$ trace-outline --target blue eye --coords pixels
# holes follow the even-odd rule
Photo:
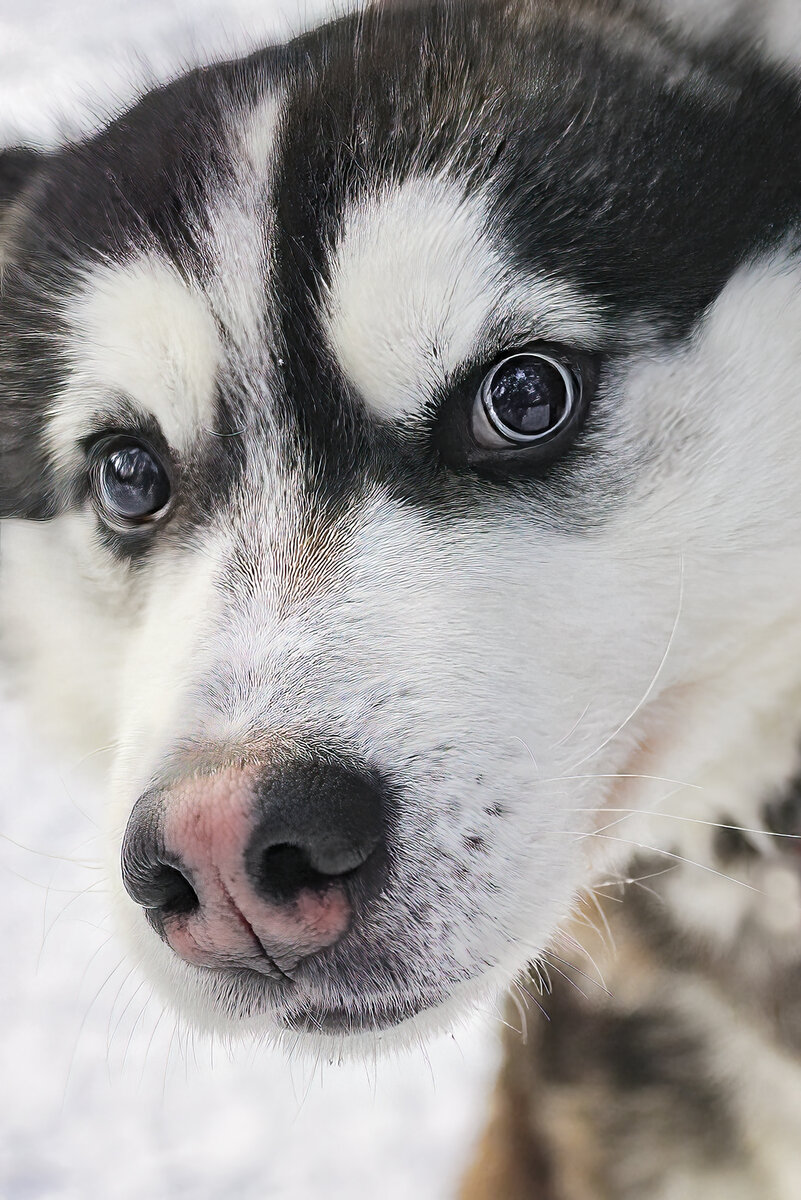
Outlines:
[[[153,450],[143,443],[129,438],[112,438],[100,444],[94,454],[91,475],[95,501],[102,517],[110,524],[130,526],[156,521],[166,514],[171,498],[170,480],[165,468]]]
[[[513,354],[503,359],[485,376],[478,393],[473,424],[476,438],[483,446],[523,446],[550,439],[568,423],[578,402],[580,391],[578,382],[572,371],[549,354],[532,351]]]

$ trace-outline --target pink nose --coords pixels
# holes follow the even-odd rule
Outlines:
[[[218,773],[185,780],[165,792],[145,794],[133,809],[124,840],[122,856],[123,881],[131,897],[146,910],[151,922],[179,957],[199,967],[247,968],[269,975],[291,975],[301,960],[336,943],[350,926],[356,905],[363,904],[380,883],[376,869],[383,861],[383,824],[380,786],[374,776],[338,764],[296,763],[270,774],[258,767],[230,767]]]

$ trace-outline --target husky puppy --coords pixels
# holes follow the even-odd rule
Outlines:
[[[6,670],[43,732],[81,754],[109,746],[107,861],[122,935],[167,999],[201,1027],[277,1033],[334,1054],[442,1026],[501,991],[531,962],[551,961],[550,1027],[529,1016],[527,1049],[516,1042],[471,1195],[551,1198],[794,1197],[801,1195],[801,880],[795,852],[801,699],[801,101],[780,43],[755,53],[729,35],[708,43],[614,0],[449,1],[362,12],[249,58],[196,71],[150,94],[95,136],[49,153],[13,147],[0,155],[0,613]],[[610,971],[606,995],[558,935],[595,884]]]

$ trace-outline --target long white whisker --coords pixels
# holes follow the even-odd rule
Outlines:
[[[103,865],[96,860],[79,859],[40,850],[20,842],[7,834],[0,832],[0,838],[17,848],[41,857],[95,870],[101,869]]]
[[[637,810],[632,810],[601,826],[596,832],[604,832],[619,825],[630,818]],[[671,789],[671,791],[660,797],[656,803],[660,805],[665,803],[679,792],[681,791],[681,786]],[[653,808],[654,815],[658,815],[656,809],[656,804]],[[613,809],[609,809],[608,812],[613,812],[618,810]]]
[[[562,930],[559,935],[564,942],[585,958],[595,971],[604,989],[608,990],[604,975],[595,959],[585,946],[574,937],[566,931]]]
[[[510,997],[516,1008],[521,1022],[521,1036],[523,1045],[528,1045],[528,1032],[527,1017],[524,1004],[520,999],[516,992],[516,985],[513,983],[509,993]]]
[[[592,702],[588,701],[578,718],[570,729],[559,740],[549,747],[549,753],[559,748],[568,742],[577,731],[583,721],[589,710]]]
[[[603,840],[607,840],[621,844],[628,845],[646,852],[662,855],[710,873],[720,878],[758,894],[763,894],[760,890],[745,882],[715,869],[707,865],[667,850],[651,846],[633,840],[614,837],[602,833],[578,835],[580,840],[586,837],[597,837]]]
[[[588,897],[592,902],[597,911],[602,922],[611,947],[612,951],[616,951],[616,942],[607,916],[604,910],[599,898],[596,894],[594,888],[590,887],[588,890]]]
[[[551,950],[545,949],[542,953],[553,959],[574,971],[594,986],[598,988],[608,996],[612,994],[606,984],[595,979],[572,963],[556,954]],[[582,953],[586,953],[585,948],[581,946]],[[555,964],[552,964],[556,970]],[[564,974],[564,972],[559,973]]]
[[[631,722],[646,704],[656,685],[667,661],[674,642],[683,608],[684,592],[684,558],[683,553],[680,557],[680,580],[678,604],[676,614],[665,651],[646,691],[636,706],[616,729],[610,734],[590,753],[573,765],[569,770],[573,771],[594,757],[620,734]]]
[[[705,826],[712,828],[721,829],[759,836],[793,840],[801,840],[801,834],[794,834],[724,823],[665,812],[646,810],[618,808],[603,805],[595,808],[577,809],[572,811],[622,813],[633,816],[658,817]]]

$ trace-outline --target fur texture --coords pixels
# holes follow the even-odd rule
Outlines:
[[[667,815],[751,826],[796,769],[801,638],[801,410],[796,397],[801,345],[801,277],[796,242],[801,206],[801,108],[793,75],[732,36],[709,47],[620,4],[420,5],[358,14],[251,58],[198,71],[152,93],[94,137],[45,156],[17,150],[0,155],[3,289],[0,299],[0,611],[8,666],[41,726],[84,753],[112,743],[107,856],[122,932],[169,998],[202,1025],[275,1032],[338,1051],[439,1024],[502,987],[548,946],[584,887],[647,845],[668,856],[682,852]],[[128,815],[141,793],[196,773],[319,751],[364,761],[393,784],[391,875],[372,912],[340,943],[310,960],[293,991],[184,964],[155,935],[120,885],[118,853]],[[470,418],[483,374],[502,354],[542,342],[567,348],[586,367],[587,419],[573,445],[547,462],[526,452],[476,453]],[[124,534],[104,523],[91,494],[91,440],[109,430],[145,437],[172,466],[175,501],[167,524]],[[670,903],[730,933],[743,919],[735,887],[707,907],[702,872],[670,890]]]

